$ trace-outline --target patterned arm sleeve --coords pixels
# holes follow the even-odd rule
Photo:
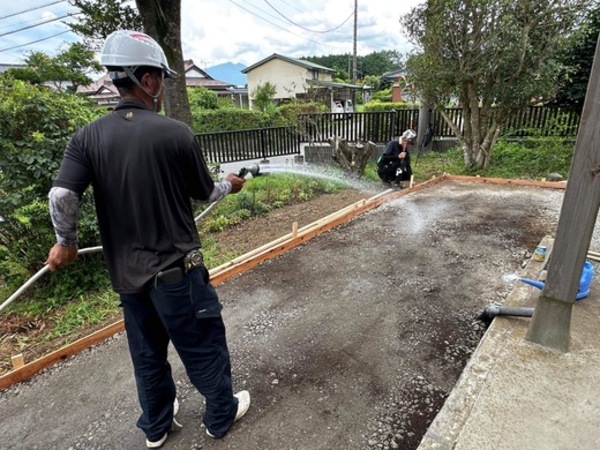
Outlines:
[[[209,203],[220,200],[230,193],[232,188],[231,182],[224,180],[226,181],[218,182],[214,183],[214,187],[208,200]]]
[[[50,190],[49,197],[49,209],[57,240],[60,245],[70,247],[77,245],[77,225],[79,213],[79,198],[78,194],[71,190],[61,187],[54,187]]]

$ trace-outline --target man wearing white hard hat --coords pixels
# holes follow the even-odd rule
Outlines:
[[[174,417],[179,407],[167,353],[168,343],[172,342],[184,365],[191,382],[207,400],[203,421],[208,435],[215,438],[223,437],[235,421],[242,417],[250,407],[250,395],[246,390],[233,395],[230,360],[220,303],[204,264],[190,198],[211,203],[242,189],[245,179],[229,173],[223,182],[213,182],[193,133],[186,124],[157,114],[161,110],[164,96],[164,79],[174,75],[160,46],[149,35],[134,31],[117,31],[107,37],[101,58],[121,96],[121,100],[114,111],[78,130],[69,142],[57,177],[49,194],[50,212],[57,238],[47,258],[48,269],[55,270],[73,261],[77,254],[77,221],[79,200],[88,186],[92,185],[104,254],[113,288],[120,296],[142,414],[136,424],[145,432],[147,448],[161,448],[171,431],[179,426]]]
[[[405,183],[411,179],[412,171],[410,160],[410,153],[407,148],[416,136],[416,133],[411,129],[407,129],[400,137],[389,142],[386,147],[377,164],[377,173],[381,180],[387,185],[393,185],[402,189]]]

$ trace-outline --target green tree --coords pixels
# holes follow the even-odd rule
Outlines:
[[[600,3],[596,1],[591,9],[590,8],[583,23],[575,32],[569,44],[561,56],[561,61],[565,66],[560,86],[555,98],[555,103],[563,106],[567,106],[578,112],[582,111],[585,98],[600,29]]]
[[[515,112],[529,104],[532,98],[551,98],[556,87],[556,75],[560,67],[557,56],[565,45],[568,33],[579,20],[580,12],[589,2],[585,0],[556,0],[550,1],[524,0],[477,0],[466,2],[459,0],[430,0],[424,4],[413,8],[407,20],[407,32],[419,50],[407,63],[408,77],[416,84],[424,102],[441,109],[450,99],[458,99],[463,109],[463,123],[455,122],[442,111],[442,115],[457,137],[464,152],[465,165],[486,168],[489,164],[494,145],[501,129]]]
[[[94,50],[100,51],[107,36],[113,32],[120,29],[127,29],[139,31],[143,31],[142,20],[136,9],[127,5],[128,0],[70,0],[69,3],[78,8],[81,12],[80,20],[66,24],[76,33],[84,37],[87,45]]]
[[[364,86],[368,86],[373,87],[373,91],[377,91],[381,88],[382,80],[381,76],[369,75],[367,75],[362,79],[360,84]]]
[[[367,76],[375,76],[380,77],[385,73],[395,70],[400,69],[404,67],[404,56],[397,51],[389,50],[382,50],[384,51],[373,52],[364,56],[357,57],[357,67],[359,74],[359,78],[361,79]]]
[[[333,77],[334,78],[346,83],[350,78],[350,71],[351,57],[347,54],[341,54],[339,55],[315,56],[300,57],[300,59],[314,63],[335,70]]]
[[[369,76],[374,76],[381,77],[384,73],[404,67],[405,56],[396,50],[382,50],[362,56],[357,56],[357,66],[359,79]],[[299,58],[333,69],[335,72],[333,78],[338,79],[343,82],[349,82],[351,78],[351,74],[352,56],[348,54],[342,54],[338,55],[312,56]]]
[[[88,85],[92,80],[85,74],[91,71],[100,71],[102,68],[98,62],[94,59],[94,52],[88,49],[84,44],[78,43],[72,43],[67,49],[52,57],[42,52],[30,52],[24,60],[26,67],[9,69],[7,72],[16,79],[24,80],[32,84],[36,84],[51,83],[57,91],[61,91],[70,90],[75,92],[80,85]]]
[[[252,103],[254,108],[262,112],[273,112],[276,106],[274,100],[277,91],[276,86],[269,82],[263,84],[259,84],[251,94],[252,99]]]

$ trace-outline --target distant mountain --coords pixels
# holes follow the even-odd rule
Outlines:
[[[203,70],[216,80],[227,82],[243,88],[247,83],[247,76],[240,71],[247,67],[242,64],[236,64],[229,62],[221,64]]]

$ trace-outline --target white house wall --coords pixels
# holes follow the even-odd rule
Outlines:
[[[252,96],[257,87],[265,84],[268,82],[276,87],[275,99],[282,99],[295,98],[297,94],[306,93],[308,88],[307,79],[312,79],[312,75],[313,71],[302,66],[296,65],[280,59],[273,59],[249,71],[248,74],[248,90],[250,97],[250,102],[252,105]],[[331,74],[323,72],[317,72],[317,76],[320,81],[331,81]]]

